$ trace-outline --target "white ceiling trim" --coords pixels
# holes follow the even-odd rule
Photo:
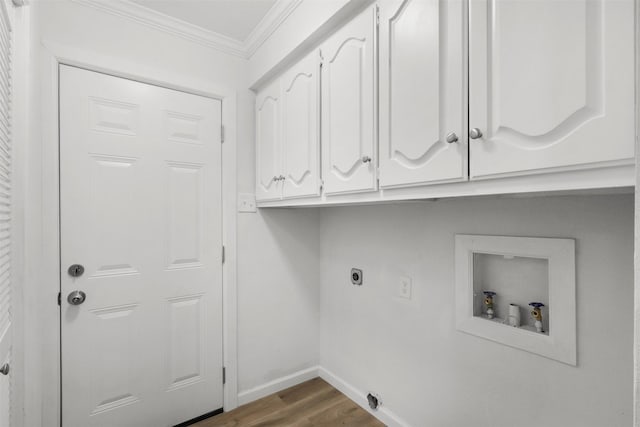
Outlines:
[[[120,17],[126,18],[146,26],[162,31],[223,52],[247,59],[251,57],[257,50],[295,9],[304,0],[277,0],[272,7],[249,35],[244,42],[223,35],[200,27],[145,7],[127,0],[70,0],[77,3]]]
[[[277,0],[275,4],[268,11],[263,18],[247,37],[244,43],[245,57],[250,58],[257,50],[275,31],[300,4],[304,0]]]

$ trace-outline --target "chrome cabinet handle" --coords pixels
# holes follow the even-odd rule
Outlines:
[[[446,135],[446,142],[450,144],[454,143],[459,141],[459,139],[455,132],[451,132]]]
[[[9,374],[10,370],[10,365],[6,363],[0,367],[0,374],[5,375],[5,376]]]
[[[477,139],[482,137],[483,135],[482,131],[478,128],[471,128],[469,132],[469,137],[472,139]]]
[[[368,156],[363,156],[362,158],[362,162],[364,163],[368,163],[371,162],[372,159]]]

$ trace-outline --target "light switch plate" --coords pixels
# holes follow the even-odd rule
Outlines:
[[[238,212],[243,213],[254,213],[257,211],[256,206],[256,202],[255,195],[250,193],[238,193]]]

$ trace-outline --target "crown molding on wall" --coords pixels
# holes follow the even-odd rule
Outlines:
[[[250,58],[259,48],[277,29],[302,2],[304,0],[277,0],[276,2],[245,40],[244,45],[246,58]]]
[[[70,0],[72,1],[110,14],[128,19],[157,30],[233,55],[247,59],[251,57],[256,51],[287,18],[303,0],[278,0],[249,35],[245,41],[240,41],[186,22],[153,10],[127,0]]]

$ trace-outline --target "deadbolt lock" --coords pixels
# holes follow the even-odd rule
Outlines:
[[[81,277],[84,272],[84,268],[82,265],[78,264],[72,264],[68,269],[68,274],[73,277]]]

